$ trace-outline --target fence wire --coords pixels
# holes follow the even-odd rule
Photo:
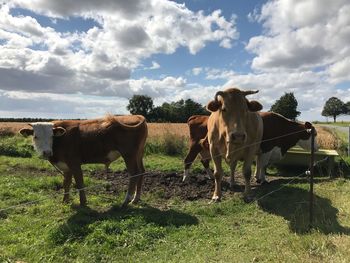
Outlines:
[[[299,131],[290,133],[259,141],[236,149],[230,152],[230,154],[240,151],[244,149],[261,143],[278,139],[306,131],[308,131],[308,129],[304,129]],[[20,207],[24,207],[30,205],[39,203],[53,198],[60,193],[55,194],[45,198],[41,198],[39,199],[10,206],[0,209],[0,212],[4,212],[8,210],[13,209]],[[70,190],[67,194],[75,193],[79,193],[81,191],[88,190],[86,191],[91,190],[96,188],[103,187],[112,183],[109,182],[105,182],[103,183],[85,187],[83,188]],[[286,184],[285,184],[279,188],[272,191],[253,201],[257,201],[279,191],[290,184],[294,181],[301,176],[305,174],[305,172],[302,173],[298,175]],[[143,172],[145,173],[141,173],[130,176],[128,176],[129,179],[134,177],[143,176],[147,176],[148,172]],[[221,153],[217,155],[212,157],[213,158],[226,155],[224,154],[226,153]],[[186,164],[191,164],[194,162],[190,162],[186,163],[182,163],[185,165]],[[317,164],[321,162],[319,161],[318,160]]]

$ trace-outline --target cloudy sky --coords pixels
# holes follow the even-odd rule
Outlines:
[[[321,113],[325,101],[334,95],[346,102],[350,100],[350,0],[277,0],[273,1],[243,0],[239,1],[213,0],[170,1],[166,0],[13,0],[0,3],[0,117],[93,118],[109,113],[127,114],[126,106],[132,94],[143,94],[151,96],[156,104],[190,98],[205,105],[218,90],[231,86],[247,89],[257,89],[261,91],[252,97],[259,100],[264,106],[264,110],[269,110],[274,101],[286,92],[293,92],[299,102],[300,120],[325,120]]]

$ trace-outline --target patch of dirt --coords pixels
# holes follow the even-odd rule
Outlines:
[[[214,190],[214,179],[208,179],[205,174],[192,174],[184,183],[182,180],[182,173],[168,172],[170,173],[154,172],[148,172],[144,177],[143,192],[154,193],[161,199],[179,198],[182,200],[189,200],[210,199]],[[99,171],[93,171],[90,176],[105,180],[112,184],[106,187],[106,191],[116,193],[125,192],[128,186],[129,180],[127,172],[118,173]],[[244,189],[244,183],[242,175],[238,174],[235,178],[236,183],[232,192],[229,186],[229,178],[224,176],[222,183],[222,191],[224,196],[228,195],[232,195],[236,192],[242,192]],[[251,183],[253,191],[258,186],[253,179]]]

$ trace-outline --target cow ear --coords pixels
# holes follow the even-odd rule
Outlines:
[[[262,110],[263,106],[257,101],[254,100],[250,101],[247,100],[247,104],[249,111],[254,112],[256,112]]]
[[[304,127],[305,125],[305,129],[311,129],[313,127],[311,123],[309,122],[305,122]]]
[[[19,132],[21,135],[27,137],[25,136],[29,136],[33,135],[34,132],[32,128],[21,128],[23,129],[19,130]]]
[[[53,128],[53,134],[55,137],[59,137],[64,135],[66,133],[66,129],[65,129],[62,127],[57,127]]]
[[[220,107],[221,109],[222,103],[219,101],[217,101],[213,100],[211,101],[207,104],[206,109],[211,112],[216,112]]]

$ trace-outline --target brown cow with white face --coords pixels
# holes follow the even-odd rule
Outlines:
[[[148,131],[146,122],[144,116],[134,115],[129,116],[108,116],[104,118],[91,120],[83,120],[57,121],[46,123],[33,123],[30,129],[24,128],[19,131],[23,136],[33,135],[33,144],[39,155],[46,159],[64,172],[64,202],[69,201],[69,191],[73,175],[76,182],[77,189],[83,189],[84,187],[81,165],[89,163],[99,163],[108,164],[115,160],[120,156],[124,159],[128,171],[130,175],[129,185],[123,206],[125,206],[131,201],[132,195],[134,195],[133,202],[137,202],[140,198],[144,172],[143,157],[144,147]],[[80,190],[79,193],[81,206],[86,204],[86,198],[84,190]]]
[[[243,91],[236,88],[231,88],[217,92],[214,100],[208,103],[207,109],[212,112],[208,120],[208,139],[211,158],[214,162],[214,167],[215,189],[212,197],[212,201],[220,201],[221,197],[221,181],[223,173],[222,164],[222,157],[224,157],[233,172],[239,159],[243,161],[243,173],[245,180],[245,187],[244,196],[249,201],[251,190],[250,185],[251,171],[251,167],[254,157],[258,153],[263,131],[263,126],[261,116],[255,112],[262,109],[262,105],[256,101],[248,101],[246,98],[247,95],[256,93],[259,91]]]

